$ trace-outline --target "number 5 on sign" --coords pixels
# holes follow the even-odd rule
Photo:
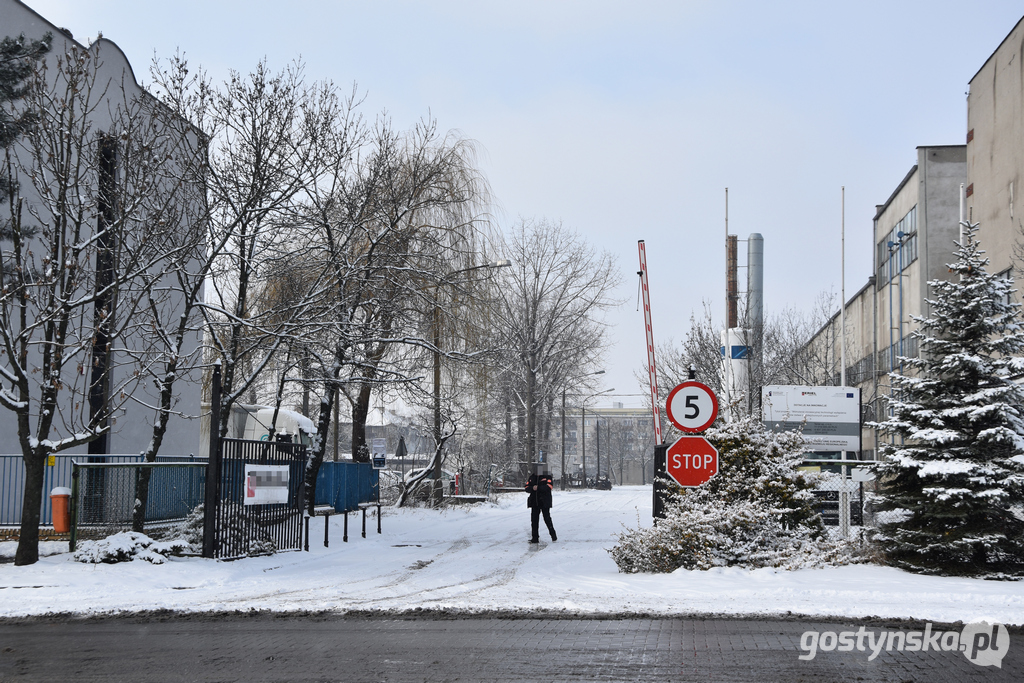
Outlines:
[[[702,383],[690,380],[682,383],[677,386],[669,393],[666,404],[666,411],[669,421],[676,427],[682,431],[691,433],[703,431],[712,425],[717,416],[718,408],[717,400],[711,389]]]

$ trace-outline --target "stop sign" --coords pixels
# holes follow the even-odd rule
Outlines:
[[[718,452],[713,445],[701,436],[682,436],[667,449],[666,456],[666,473],[683,487],[696,487],[705,483],[718,473]]]

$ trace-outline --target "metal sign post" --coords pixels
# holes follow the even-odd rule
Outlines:
[[[668,480],[667,467],[667,455],[668,445],[664,444],[657,444],[654,449],[654,456],[653,503],[653,516],[655,523],[660,519],[664,519],[664,501],[666,496]]]

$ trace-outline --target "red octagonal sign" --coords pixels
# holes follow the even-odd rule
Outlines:
[[[713,445],[701,436],[683,436],[668,448],[666,455],[667,474],[683,487],[696,487],[705,483],[718,472],[718,452]]]

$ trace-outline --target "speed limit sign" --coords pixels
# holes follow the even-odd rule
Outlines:
[[[717,400],[712,390],[706,384],[691,380],[682,383],[677,386],[669,393],[666,404],[667,417],[674,426],[685,432],[700,432],[710,427],[717,417],[718,409]]]

